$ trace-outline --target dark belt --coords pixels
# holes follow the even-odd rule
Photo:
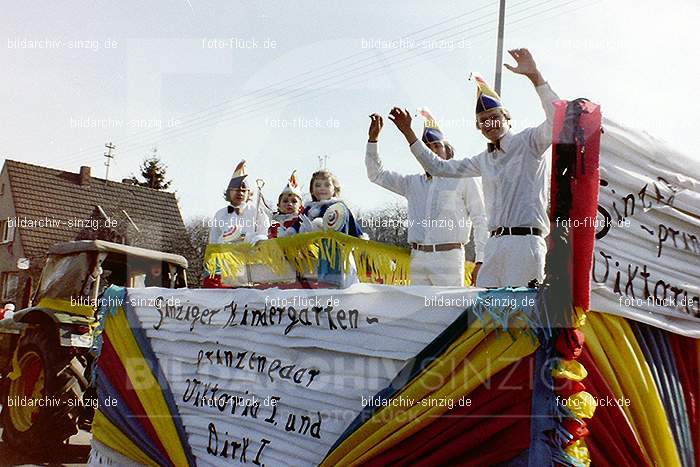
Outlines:
[[[539,228],[527,227],[499,227],[496,229],[491,231],[490,234],[491,237],[498,237],[506,235],[517,235],[519,236],[530,235],[543,236],[542,232]]]
[[[430,245],[420,244],[413,242],[411,244],[411,248],[417,250],[425,252],[434,252],[447,251],[456,249],[464,247],[462,243],[447,243]]]

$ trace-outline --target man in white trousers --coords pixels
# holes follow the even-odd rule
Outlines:
[[[411,247],[411,285],[465,286],[465,258],[464,245],[468,242],[473,223],[476,260],[476,265],[471,278],[474,285],[482,262],[487,236],[487,225],[482,191],[479,179],[464,179],[435,177],[428,173],[404,175],[384,169],[378,153],[378,138],[383,125],[383,118],[377,114],[372,114],[365,160],[368,177],[372,182],[406,198],[408,203],[408,241]],[[426,119],[422,140],[438,158],[450,159],[454,153],[432,115],[426,110],[422,112]]]
[[[413,153],[427,172],[440,177],[482,177],[490,233],[485,252],[484,263],[478,278],[477,287],[527,286],[532,279],[543,280],[546,251],[545,238],[549,230],[549,220],[547,212],[549,181],[551,168],[545,153],[551,143],[554,112],[553,102],[559,99],[542,76],[527,48],[508,51],[516,61],[518,66],[505,65],[509,70],[527,77],[532,82],[544,108],[546,120],[538,126],[515,133],[510,131],[510,114],[503,106],[498,96],[479,75],[473,76],[478,86],[476,111],[476,126],[489,141],[487,150],[473,157],[457,160],[444,160],[438,157],[416,137],[411,128],[411,115],[406,111],[395,107],[389,116],[406,138]]]

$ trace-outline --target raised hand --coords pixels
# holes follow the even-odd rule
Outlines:
[[[411,126],[412,118],[410,112],[406,109],[402,109],[395,106],[390,112],[389,118],[397,127],[402,133],[406,134],[406,131],[410,130]]]
[[[512,49],[507,52],[516,60],[517,66],[513,66],[508,64],[503,64],[507,69],[517,74],[523,75],[529,78],[536,86],[544,83],[544,81],[529,50],[525,48],[518,49]]]
[[[406,139],[410,146],[412,144],[417,140],[417,138],[411,127],[412,118],[410,112],[406,109],[401,109],[395,106],[390,112],[389,118],[396,126]]]
[[[376,142],[383,127],[383,119],[378,113],[374,113],[369,116],[371,121],[368,133],[369,137],[369,142]]]

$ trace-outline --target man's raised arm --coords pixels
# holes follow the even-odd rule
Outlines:
[[[369,180],[378,185],[402,196],[406,196],[407,186],[407,177],[391,171],[384,170],[383,166],[378,153],[378,138],[383,125],[383,120],[381,116],[375,113],[370,115],[371,121],[369,131],[369,136],[366,151],[365,161],[367,173]]]
[[[547,148],[551,144],[552,136],[552,130],[555,112],[553,102],[559,100],[559,97],[551,88],[548,82],[545,80],[537,67],[533,57],[526,48],[509,50],[509,54],[516,60],[517,64],[515,67],[508,64],[504,64],[505,67],[514,73],[526,76],[532,83],[539,97],[546,116],[545,121],[538,126],[530,130],[530,142],[538,155],[542,155]]]
[[[553,103],[561,98],[552,90],[549,84],[547,82],[535,88],[540,98],[546,117],[545,121],[535,128],[533,130],[531,134],[531,142],[537,154],[542,155],[552,142],[552,133],[555,109]]]
[[[481,176],[481,169],[477,157],[458,160],[444,160],[438,157],[421,141],[416,136],[411,127],[411,115],[407,110],[396,107],[392,109],[389,117],[406,139],[410,146],[411,151],[426,171],[433,176],[456,178],[473,177],[477,177]]]

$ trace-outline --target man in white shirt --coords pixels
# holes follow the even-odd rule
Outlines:
[[[464,246],[469,240],[472,223],[475,231],[474,235],[477,266],[472,274],[472,284],[475,283],[487,239],[486,220],[483,197],[479,180],[474,178],[464,179],[434,177],[428,174],[403,175],[384,169],[378,154],[377,142],[383,123],[382,117],[377,114],[372,114],[365,160],[368,177],[372,182],[406,198],[408,202],[408,241],[411,247],[411,285],[464,286],[464,269],[465,259]],[[439,158],[448,159],[453,156],[453,149],[445,139],[433,117],[426,112],[426,122],[422,139]]]
[[[546,115],[546,120],[538,126],[514,134],[510,130],[510,115],[502,105],[499,96],[488,87],[481,77],[475,76],[478,87],[476,124],[489,142],[487,150],[473,157],[459,160],[443,160],[437,157],[416,137],[411,128],[411,116],[407,111],[396,108],[392,109],[390,117],[407,139],[412,152],[426,170],[432,174],[445,177],[482,177],[489,224],[490,237],[486,247],[484,262],[476,284],[481,287],[526,286],[532,279],[543,280],[546,251],[545,238],[549,230],[549,218],[547,212],[551,166],[545,152],[550,145],[554,112],[553,102],[559,99],[543,78],[527,48],[508,51],[518,63],[516,67],[505,65],[510,71],[527,76],[536,88]]]
[[[211,223],[209,243],[219,244],[224,243],[246,242],[253,243],[267,238],[267,232],[270,225],[269,219],[262,210],[256,208],[250,200],[252,192],[246,179],[247,175],[245,171],[245,161],[241,161],[236,168],[225,193],[225,198],[230,204],[216,212]]]

